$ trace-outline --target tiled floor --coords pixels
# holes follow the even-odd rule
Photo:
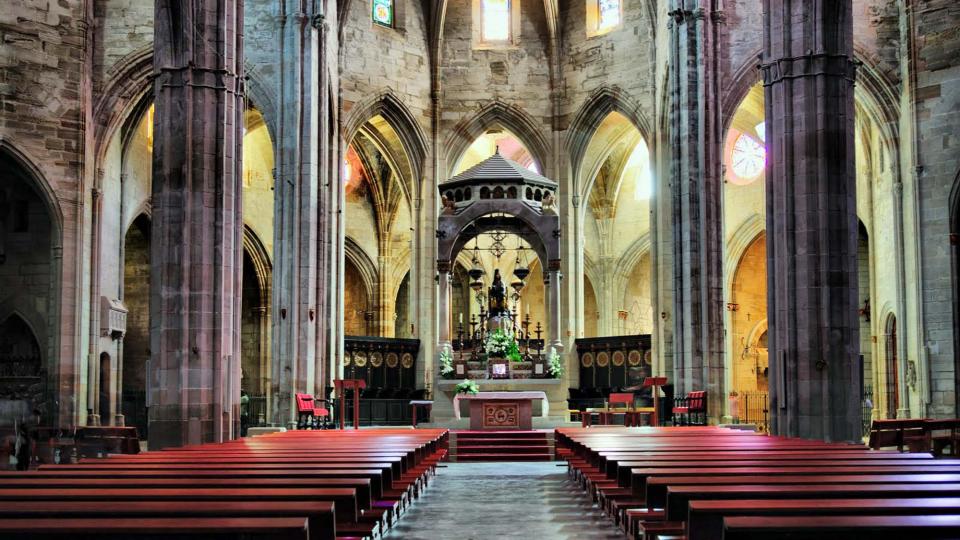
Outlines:
[[[626,537],[613,526],[567,476],[565,467],[555,462],[532,462],[486,463],[452,463],[440,469],[424,494],[385,536],[384,540],[489,540],[507,538],[530,540],[553,539],[602,540],[622,540]]]

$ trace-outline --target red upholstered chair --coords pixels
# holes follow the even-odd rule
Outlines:
[[[324,407],[316,407],[316,400],[312,395],[303,393],[297,393],[296,398],[298,414],[298,429],[315,428],[325,428],[330,415],[329,409]],[[327,400],[319,400],[325,403]]]
[[[608,404],[609,409],[614,410],[622,409],[627,410],[631,409],[634,405],[635,398],[633,393],[627,392],[622,393],[609,393]],[[630,419],[630,415],[625,415],[624,420],[624,424],[629,427],[631,424]]]
[[[706,397],[706,391],[694,391],[688,393],[686,397],[678,400],[681,404],[672,408],[673,421],[674,425],[706,425],[707,421],[706,412],[707,412]]]

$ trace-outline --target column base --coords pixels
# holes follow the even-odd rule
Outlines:
[[[117,427],[124,427],[125,425],[125,418],[123,414],[116,414],[114,417],[114,423],[113,425]]]
[[[101,425],[100,420],[100,416],[96,414],[88,414],[87,421],[87,426],[98,427]]]

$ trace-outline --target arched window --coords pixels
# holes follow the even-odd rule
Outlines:
[[[481,24],[481,34],[483,42],[506,42],[511,40],[511,0],[481,0],[481,9],[482,13]]]
[[[613,28],[620,24],[621,14],[621,0],[599,0],[598,27],[598,31],[604,31]]]
[[[736,140],[732,153],[732,165],[734,174],[742,180],[749,180],[757,177],[764,171],[765,165],[765,149],[763,145],[752,137],[743,133]]]
[[[372,5],[372,19],[375,24],[386,27],[394,27],[394,0],[373,0]]]
[[[587,0],[586,5],[586,28],[588,37],[601,35],[613,30],[620,26],[622,21],[622,0]]]

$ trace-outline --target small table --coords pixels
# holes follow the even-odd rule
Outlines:
[[[411,400],[410,403],[412,415],[412,427],[415,428],[417,427],[417,413],[420,407],[425,407],[428,412],[428,419],[432,408],[433,401],[425,400]]]

